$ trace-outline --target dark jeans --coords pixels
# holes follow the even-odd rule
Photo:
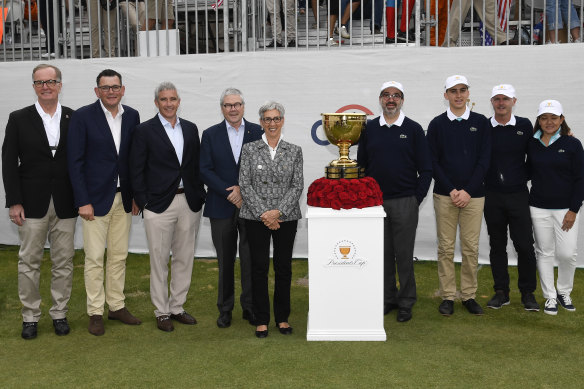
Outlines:
[[[419,204],[414,196],[384,200],[383,205],[386,215],[384,222],[384,304],[397,304],[401,308],[411,309],[417,300],[413,258],[415,239],[418,221]],[[396,266],[399,279],[400,287],[398,292],[396,280]]]
[[[484,214],[490,241],[490,260],[492,273],[494,281],[494,290],[502,290],[506,293],[510,292],[508,267],[507,242],[507,228],[509,228],[510,236],[518,256],[518,288],[522,294],[535,292],[536,286],[536,259],[534,251],[534,243],[532,225],[528,202],[529,196],[528,192],[508,193],[500,193],[487,191],[485,198]]]
[[[217,305],[219,312],[232,312],[234,305],[234,269],[237,250],[238,236],[239,234],[239,252],[241,275],[241,286],[242,290],[240,298],[240,303],[243,310],[253,311],[251,279],[251,260],[244,220],[238,217],[239,212],[234,212],[232,218],[222,219],[210,218],[212,240],[217,253],[219,272]]]
[[[57,36],[54,36],[55,23],[59,23],[58,30],[61,31],[61,26],[59,22],[60,18],[58,17],[59,15],[61,5],[61,1],[57,2],[58,9],[56,10],[53,9],[53,0],[39,0],[37,4],[39,12],[39,18],[45,35],[47,52],[51,53],[55,52],[55,44],[58,38]]]
[[[261,221],[245,220],[252,262],[252,290],[254,311],[258,325],[268,325],[270,321],[270,305],[268,289],[268,281],[270,244],[273,240],[273,262],[275,281],[273,301],[274,315],[276,324],[287,321],[290,313],[290,290],[292,273],[291,264],[292,252],[298,224],[297,220],[280,223],[280,228],[276,230],[269,230]]]

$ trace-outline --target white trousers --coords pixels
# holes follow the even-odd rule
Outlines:
[[[576,266],[577,244],[579,217],[578,213],[573,227],[567,232],[562,230],[562,222],[569,209],[554,210],[530,207],[531,215],[535,238],[535,250],[543,297],[547,299],[556,298],[558,294],[571,294]],[[556,259],[558,267],[557,292],[555,287],[554,276],[554,263]]]

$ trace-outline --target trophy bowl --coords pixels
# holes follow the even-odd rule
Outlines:
[[[336,160],[331,161],[329,165],[325,168],[326,178],[332,179],[343,178],[360,178],[364,177],[364,169],[359,167],[356,161],[349,158],[349,149],[351,145],[357,143],[364,128],[367,120],[367,115],[363,113],[322,113],[322,125],[326,135],[330,143],[338,146],[340,158]]]

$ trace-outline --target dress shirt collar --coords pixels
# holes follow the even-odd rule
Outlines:
[[[60,119],[62,110],[62,107],[59,101],[57,104],[57,108],[54,115],[52,116],[44,111],[44,110],[38,101],[35,102],[35,107],[41,118],[46,119],[44,118],[51,119],[55,118],[55,116]]]
[[[171,123],[167,120],[159,113],[157,115],[163,126],[164,127],[169,127],[170,129],[174,129],[178,127],[176,126],[180,126],[180,120],[178,116],[176,116],[176,122],[174,128]]]
[[[100,101],[100,105],[105,115],[113,118],[113,116],[111,112],[105,107],[100,98],[99,103]],[[121,117],[121,116],[124,112],[124,110],[122,105],[121,102],[118,106],[118,113],[116,116],[116,118]]]
[[[541,130],[538,130],[533,136],[534,138],[539,140],[541,144],[547,147],[552,145],[556,140],[560,138],[561,135],[560,134],[561,126],[551,137],[548,145],[545,145],[541,139],[542,134],[543,134]]]

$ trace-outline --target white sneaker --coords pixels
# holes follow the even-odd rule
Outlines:
[[[339,46],[338,42],[334,40],[335,39],[331,37],[331,38],[328,39],[327,46],[332,47],[334,47]]]
[[[340,29],[340,36],[343,38],[348,39],[350,38],[350,34],[348,32],[346,28],[346,26],[342,25]]]
[[[546,300],[544,309],[544,313],[551,315],[557,315],[558,310],[557,305],[556,299],[555,298],[551,298]]]
[[[45,53],[41,55],[41,58],[46,59],[51,58],[55,58],[56,56],[56,54],[54,53]]]

